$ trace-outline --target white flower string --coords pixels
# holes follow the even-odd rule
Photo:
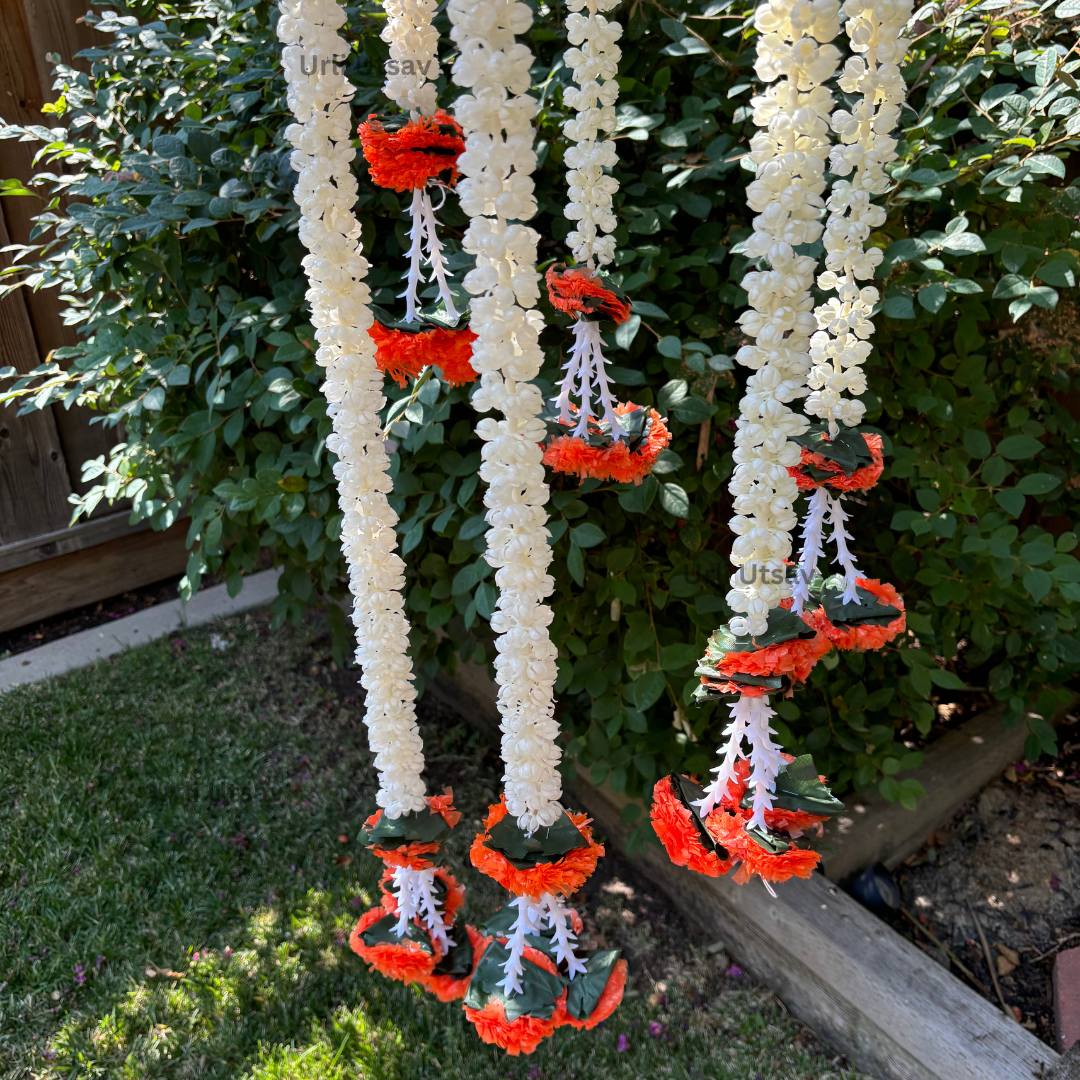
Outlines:
[[[566,35],[571,46],[563,56],[571,71],[575,85],[564,90],[564,103],[575,112],[563,128],[569,143],[565,155],[569,199],[564,216],[577,224],[567,238],[575,260],[591,268],[611,263],[615,254],[613,198],[618,190],[618,179],[604,171],[618,164],[614,140],[610,137],[616,127],[617,75],[621,52],[617,43],[623,33],[619,22],[605,18],[603,13],[613,10],[621,0],[567,0]]]
[[[564,90],[563,101],[574,113],[563,129],[570,143],[566,151],[568,200],[563,216],[575,224],[567,239],[575,261],[591,272],[613,261],[615,253],[613,198],[619,189],[618,179],[606,171],[618,164],[614,139],[610,137],[616,127],[617,75],[622,52],[617,43],[623,33],[620,23],[602,14],[615,8],[621,0],[568,0],[566,22],[569,47],[563,55],[575,82]],[[618,442],[624,434],[617,417],[599,324],[591,318],[578,318],[573,325],[574,340],[555,401],[562,424],[569,425],[575,415],[572,404],[576,400],[575,437],[588,437],[594,417],[593,402],[594,392],[612,440]]]
[[[753,232],[743,248],[751,258],[767,260],[770,269],[752,270],[742,279],[751,307],[738,320],[744,332],[756,340],[738,350],[737,359],[752,370],[739,408],[730,491],[734,506],[732,562],[736,568],[726,600],[736,614],[728,624],[735,637],[764,635],[770,613],[788,593],[785,565],[791,554],[797,487],[787,468],[799,462],[801,450],[790,438],[806,432],[807,420],[788,405],[803,394],[813,325],[811,289],[816,262],[794,250],[821,238],[829,142],[829,119],[834,102],[827,83],[839,66],[840,54],[830,42],[839,31],[838,0],[768,0],[757,8],[754,22],[759,33],[755,71],[770,87],[752,99],[753,121],[761,129],[752,137],[749,157],[757,172],[746,193],[754,213]],[[783,759],[768,723],[774,714],[767,696],[741,698],[733,706],[719,765],[704,797],[696,806],[705,815],[725,796],[737,760],[747,755],[751,764],[752,812],[747,828],[763,828]]]
[[[467,91],[456,102],[455,113],[465,132],[466,149],[459,159],[461,204],[470,220],[463,244],[477,262],[464,281],[472,300],[473,365],[481,376],[472,400],[478,412],[498,411],[502,418],[484,417],[476,427],[484,444],[480,474],[487,485],[487,561],[494,567],[498,598],[490,623],[496,635],[495,673],[503,732],[504,788],[509,812],[527,833],[555,823],[563,812],[554,700],[557,652],[549,634],[552,611],[545,600],[555,584],[548,570],[552,555],[547,532],[547,490],[540,446],[545,434],[542,393],[532,383],[544,361],[538,339],[544,323],[538,310],[537,232],[522,224],[537,212],[532,175],[536,162],[533,121],[538,105],[529,94],[532,52],[514,37],[531,26],[531,9],[516,0],[450,0],[448,7],[454,40],[460,51],[452,72],[456,83]]]
[[[787,469],[799,462],[800,448],[789,439],[806,431],[806,419],[787,405],[804,393],[810,336],[814,326],[811,291],[815,266],[813,258],[795,253],[795,246],[819,240],[833,97],[826,84],[838,67],[840,54],[830,42],[839,30],[837,0],[769,0],[756,10],[758,77],[772,85],[752,100],[754,122],[761,130],[753,136],[749,157],[757,172],[747,191],[749,205],[757,215],[744,250],[753,259],[767,259],[771,269],[749,271],[742,281],[752,307],[738,319],[743,330],[756,341],[739,349],[736,358],[755,372],[748,379],[735,435],[734,472],[729,485],[734,504],[732,561],[736,568],[726,600],[736,614],[729,624],[735,636],[764,634],[769,612],[787,593],[785,563],[791,555],[797,488]]]
[[[438,6],[437,0],[382,0],[387,22],[380,36],[389,47],[390,62],[387,66],[384,87],[384,94],[412,117],[434,114],[437,103],[436,80],[440,71],[438,59],[438,33],[432,22]]]
[[[839,140],[830,152],[830,167],[835,177],[827,204],[829,212],[824,232],[825,269],[817,278],[820,289],[834,294],[814,310],[817,329],[810,339],[810,364],[805,412],[825,422],[831,439],[836,437],[842,424],[854,428],[864,417],[865,405],[860,399],[867,385],[863,366],[871,353],[872,315],[880,294],[874,286],[859,283],[871,280],[884,255],[878,246],[865,247],[873,230],[884,224],[887,212],[871,200],[887,192],[890,182],[886,169],[897,157],[897,141],[894,136],[906,90],[900,65],[910,43],[901,35],[913,12],[910,0],[845,0],[842,6],[845,30],[853,55],[846,62],[839,79],[840,89],[858,97],[850,110],[836,109],[830,123]],[[860,603],[857,588],[859,573],[845,525],[848,516],[837,493],[825,494],[837,562],[844,573],[844,603]],[[812,497],[803,529],[804,541],[794,593],[796,611],[801,613],[809,595],[809,585],[821,554],[821,491]]]
[[[348,55],[348,44],[338,33],[347,16],[337,0],[281,0],[278,28],[290,107],[296,120],[285,133],[293,147],[291,162],[298,175],[294,194],[300,210],[299,236],[309,253],[303,260],[309,283],[307,294],[318,347],[315,357],[326,373],[323,388],[333,429],[326,446],[337,458],[333,468],[342,512],[341,542],[349,577],[361,684],[365,690],[365,723],[379,781],[376,800],[390,819],[425,810],[424,754],[415,712],[415,694],[403,597],[404,565],[396,550],[397,516],[387,499],[392,483],[379,414],[385,403],[382,374],[375,365],[369,289],[365,282],[368,266],[360,247],[361,230],[352,210],[357,198],[350,104],[355,90],[338,65],[310,64],[311,74],[305,72],[305,56],[339,57]],[[444,950],[451,944],[440,907],[431,890],[434,871],[396,870],[394,880],[402,913],[394,932],[403,937],[411,918],[418,915]]]
[[[318,345],[316,360],[325,370],[323,389],[334,428],[327,445],[337,458],[334,468],[342,514],[341,541],[349,576],[361,683],[365,690],[365,720],[379,778],[377,801],[391,818],[424,809],[423,750],[415,713],[415,696],[403,597],[404,565],[396,551],[396,515],[387,498],[392,482],[378,414],[385,401],[368,329],[372,321],[366,262],[360,248],[361,229],[351,210],[357,198],[350,104],[355,91],[339,65],[315,63],[305,72],[305,57],[347,57],[350,47],[338,32],[347,17],[338,0],[281,0],[278,27],[290,107],[297,121],[285,133],[293,148],[291,163],[298,174],[295,195],[300,211],[299,235],[309,253],[303,260],[309,283],[307,295]]]

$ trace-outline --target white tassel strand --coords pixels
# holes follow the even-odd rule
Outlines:
[[[824,527],[827,513],[829,509],[829,494],[826,489],[818,487],[810,497],[802,527],[802,546],[799,558],[795,581],[792,588],[793,606],[794,613],[801,615],[810,596],[810,586],[817,569],[824,547]]]

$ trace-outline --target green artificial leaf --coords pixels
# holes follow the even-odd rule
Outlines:
[[[510,956],[508,947],[496,940],[487,946],[471,980],[463,1003],[470,1008],[480,1010],[491,1001],[497,1001],[503,1006],[507,1019],[511,1022],[524,1015],[547,1020],[553,1015],[557,1001],[566,987],[564,979],[545,970],[527,958],[523,959],[522,993],[509,995],[499,986],[505,976],[504,968]]]
[[[377,823],[369,829],[361,831],[360,836],[362,844],[389,847],[412,842],[429,842],[440,841],[451,831],[443,818],[437,813],[426,810],[421,812],[407,814],[397,818],[390,818],[386,813],[382,813]]]
[[[434,951],[431,941],[427,933],[413,921],[409,922],[403,934],[399,935],[395,932],[398,920],[397,915],[388,913],[361,933],[361,938],[368,947],[380,945],[399,945],[405,940],[420,946],[423,951],[430,954]]]
[[[566,1005],[568,1013],[576,1019],[583,1020],[589,1017],[595,1009],[620,957],[620,951],[616,949],[597,951],[585,960],[586,972],[578,974],[570,981]]]
[[[447,976],[457,979],[463,978],[471,972],[474,959],[474,951],[471,940],[468,934],[463,931],[454,935],[454,943],[449,950],[438,962],[433,970],[433,974],[437,976]]]
[[[900,613],[899,609],[877,599],[871,592],[860,586],[856,587],[857,602],[844,603],[843,596],[845,584],[843,576],[837,575],[826,580],[817,596],[824,609],[829,621],[836,625],[852,626],[873,625],[886,625],[895,620]]]
[[[553,861],[573,850],[586,846],[586,840],[565,812],[552,826],[539,828],[531,835],[527,835],[509,813],[490,829],[490,846],[501,853],[519,869],[529,869],[540,863]]]
[[[773,803],[778,808],[791,811],[801,811],[829,817],[842,812],[845,805],[834,796],[826,784],[821,781],[811,755],[804,754],[785,764],[777,775]],[[752,804],[752,795],[748,794],[742,804],[748,807]]]

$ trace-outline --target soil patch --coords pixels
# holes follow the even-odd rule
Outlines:
[[[1060,755],[1052,764],[1016,764],[985,788],[896,873],[904,901],[897,928],[999,1007],[1001,999],[1022,1024],[1052,1046],[1054,1042],[1051,977],[1054,956],[1059,950],[1080,944],[1080,720],[1074,715],[1058,730]],[[1001,998],[993,983],[996,975]]]

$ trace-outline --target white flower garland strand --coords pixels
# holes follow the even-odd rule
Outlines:
[[[793,249],[821,238],[833,96],[827,84],[839,67],[840,53],[830,42],[839,32],[839,0],[765,0],[755,11],[755,25],[759,33],[755,70],[761,81],[773,84],[752,99],[753,121],[760,129],[752,138],[749,156],[757,174],[747,189],[748,204],[756,215],[744,252],[752,259],[767,260],[770,269],[748,271],[743,280],[751,308],[738,319],[743,331],[756,341],[739,349],[736,359],[753,371],[740,404],[733,454],[735,467],[729,486],[734,505],[731,589],[726,598],[735,615],[728,624],[733,635],[757,637],[767,630],[769,613],[789,592],[785,567],[792,551],[797,486],[787,469],[800,461],[800,447],[790,439],[806,431],[807,419],[787,405],[805,394],[810,336],[814,330],[812,286],[816,262]],[[697,808],[704,817],[723,799],[739,758],[748,758],[751,766],[752,812],[747,828],[763,828],[783,759],[769,723],[774,714],[767,697],[741,697],[733,705],[718,768]]]
[[[374,346],[367,332],[372,320],[369,289],[364,281],[369,267],[360,250],[360,227],[352,212],[358,189],[351,167],[353,161],[351,101],[355,91],[342,71],[322,59],[348,56],[349,45],[338,33],[347,17],[338,0],[281,0],[278,27],[290,107],[297,121],[285,133],[294,148],[291,161],[298,174],[295,195],[301,214],[299,234],[309,254],[302,260],[310,282],[307,294],[318,344],[316,359],[325,371],[324,391],[334,428],[327,445],[337,458],[334,468],[342,513],[342,547],[348,569],[362,685],[366,691],[365,720],[379,778],[378,803],[391,818],[424,809],[423,751],[414,708],[415,696],[403,599],[404,565],[396,552],[396,516],[386,497],[391,487],[388,456],[380,430],[379,413],[384,404],[383,379],[374,362]],[[310,75],[305,73],[305,60],[312,55],[319,59]]]
[[[801,530],[802,543],[795,580],[792,586],[793,612],[801,615],[810,597],[810,586],[817,569],[824,547],[824,527],[831,505],[832,497],[825,487],[819,487],[810,495]]]
[[[401,109],[414,117],[434,114],[437,106],[437,89],[435,82],[440,72],[438,57],[439,37],[433,21],[438,5],[437,0],[382,0],[387,22],[381,34],[382,40],[388,44],[390,61],[386,68],[384,92]]]
[[[736,615],[728,625],[736,636],[763,634],[769,613],[787,593],[785,565],[791,554],[797,486],[786,470],[799,461],[800,448],[789,439],[806,431],[807,420],[786,404],[805,394],[809,340],[814,327],[811,290],[815,260],[795,253],[794,246],[819,240],[833,97],[826,84],[838,68],[840,53],[830,42],[839,31],[838,0],[765,0],[754,14],[759,35],[755,68],[760,79],[773,84],[752,100],[754,122],[761,130],[752,137],[749,158],[757,172],[746,193],[754,213],[753,232],[743,249],[753,259],[766,259],[771,269],[749,271],[743,281],[752,307],[738,319],[743,330],[756,341],[739,349],[736,358],[752,370],[741,404],[734,449],[735,468],[729,485],[734,505],[732,562],[736,568],[726,600]]]
[[[880,297],[877,288],[859,282],[871,280],[883,256],[879,247],[864,247],[873,230],[884,224],[887,212],[871,200],[885,193],[891,184],[885,168],[897,158],[897,140],[892,134],[897,125],[906,89],[900,65],[910,43],[901,35],[913,12],[910,0],[847,0],[842,5],[847,37],[854,55],[846,61],[838,84],[844,92],[859,95],[851,111],[837,109],[830,122],[840,141],[830,153],[830,168],[836,176],[828,201],[829,213],[823,239],[826,252],[825,267],[817,282],[824,291],[836,293],[814,311],[817,328],[811,339],[811,365],[806,412],[827,422],[834,438],[840,425],[857,426],[866,410],[859,398],[867,389],[863,365],[871,352],[872,313]]]
[[[817,331],[811,336],[806,413],[827,422],[830,438],[838,434],[840,425],[857,426],[865,414],[865,405],[859,398],[867,389],[864,366],[872,350],[873,310],[880,297],[877,288],[859,282],[871,280],[884,255],[878,246],[865,246],[873,230],[886,222],[886,211],[871,201],[886,192],[891,184],[885,168],[897,158],[897,140],[892,134],[897,125],[906,89],[900,65],[910,43],[902,35],[914,8],[908,0],[845,0],[842,6],[846,34],[853,53],[844,66],[838,85],[846,93],[859,95],[851,111],[839,109],[832,114],[831,125],[840,140],[830,151],[830,168],[836,176],[827,204],[829,212],[823,238],[826,254],[825,269],[818,277],[818,286],[833,295],[814,310]],[[803,527],[804,545],[799,561],[800,577],[793,591],[796,612],[801,612],[808,597],[808,583],[821,551],[822,514],[820,492],[814,492]],[[845,577],[844,602],[858,604],[857,581],[859,573],[845,525],[848,518],[838,494],[827,494],[827,511],[837,558]]]
[[[554,823],[561,814],[560,752],[554,709],[557,652],[549,635],[552,610],[545,601],[555,584],[548,570],[552,556],[546,528],[548,493],[540,445],[545,436],[542,393],[532,383],[544,361],[538,338],[543,327],[536,267],[538,233],[522,224],[537,212],[532,175],[536,165],[533,121],[538,103],[529,95],[532,52],[514,37],[528,30],[533,18],[529,6],[516,0],[449,0],[448,11],[459,56],[452,69],[455,82],[466,91],[456,102],[455,113],[466,134],[466,151],[460,158],[459,198],[470,221],[463,244],[477,261],[464,283],[472,299],[473,365],[481,376],[471,401],[479,413],[497,410],[502,418],[484,417],[476,427],[484,443],[480,474],[487,485],[487,561],[494,567],[498,598],[491,622],[496,637],[495,673],[503,732],[504,786],[509,812],[527,833]]]
[[[614,140],[609,137],[616,127],[617,77],[621,51],[617,43],[623,32],[619,21],[606,19],[603,13],[613,10],[621,0],[567,0],[566,28],[570,48],[563,54],[576,86],[565,89],[563,102],[576,113],[563,127],[570,144],[565,154],[569,199],[564,216],[576,224],[568,239],[575,261],[590,268],[606,265],[614,259],[616,220],[611,205],[620,184],[604,169],[613,169],[618,162]]]
[[[414,119],[435,114],[437,107],[437,80],[440,70],[438,58],[439,34],[433,23],[438,0],[383,0],[387,21],[380,37],[388,44],[390,59],[386,67],[384,94]],[[405,288],[400,295],[406,302],[405,320],[410,323],[418,322],[420,309],[419,288],[427,280],[435,281],[449,322],[456,323],[460,316],[453,299],[448,280],[442,244],[437,233],[436,211],[427,188],[413,190],[410,211],[410,246]],[[425,278],[423,267],[426,261],[431,277]]]
[[[576,225],[567,238],[575,261],[591,271],[612,262],[615,252],[613,199],[619,188],[618,179],[606,171],[617,164],[616,144],[610,136],[616,127],[617,77],[621,51],[617,43],[622,35],[622,25],[602,14],[615,8],[621,0],[568,0],[567,37],[571,47],[563,54],[575,84],[564,91],[564,103],[575,112],[563,129],[570,143],[566,152],[568,202],[563,215]],[[574,437],[587,436],[593,416],[594,391],[613,442],[624,438],[618,419],[598,322],[580,317],[573,326],[574,341],[555,402],[562,422],[569,423],[573,415],[570,406],[574,397],[578,404]]]

